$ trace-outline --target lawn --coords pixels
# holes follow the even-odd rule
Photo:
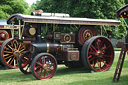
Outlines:
[[[70,69],[66,67],[63,65],[58,65],[58,69],[56,73],[53,77],[54,78],[43,80],[36,80],[31,74],[29,75],[25,75],[21,73],[19,69],[7,69],[5,70],[4,68],[0,68],[0,85],[128,85],[128,56],[126,56],[126,57],[123,68],[122,73],[120,79],[120,81],[116,82],[112,82],[113,77],[117,63],[119,55],[120,54],[116,54],[115,57],[114,62],[112,66],[109,71],[103,72],[95,72],[91,73],[88,71],[84,69],[86,68],[80,68]]]
[[[114,50],[117,51],[121,51],[121,48],[116,48],[115,46]]]

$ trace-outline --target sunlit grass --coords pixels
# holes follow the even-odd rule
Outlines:
[[[0,67],[0,85],[127,85],[128,83],[128,56],[126,56],[125,60],[124,65],[120,79],[120,81],[116,82],[112,82],[113,77],[117,63],[119,55],[120,54],[116,54],[115,57],[113,64],[109,71],[103,72],[95,72],[91,73],[87,70],[84,69],[86,68],[80,68],[70,69],[68,68],[64,65],[58,65],[58,68],[56,74],[52,77],[54,78],[43,80],[36,80],[31,74],[29,75],[25,75],[22,73],[21,73],[19,69],[8,69],[4,70],[6,69]]]
[[[114,48],[115,51],[121,51],[121,48]]]

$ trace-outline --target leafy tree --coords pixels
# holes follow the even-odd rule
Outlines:
[[[128,0],[125,0],[125,3],[128,4]]]
[[[73,17],[84,17],[88,18],[105,19],[117,19],[116,16],[116,11],[121,7],[125,5],[124,0],[40,0],[42,1],[38,1],[35,5],[37,9],[41,9],[45,11],[43,12],[50,12],[57,13],[55,12],[64,13],[68,13]],[[120,27],[120,30],[119,27],[115,27],[110,30],[112,30],[114,35],[112,35],[116,38],[120,38],[124,35],[124,31],[126,30],[124,26],[124,22]],[[121,19],[120,19],[121,21],[123,20]],[[119,31],[118,32],[118,33],[115,32]],[[109,29],[108,27],[107,29]]]
[[[28,4],[23,0],[1,0],[0,3],[0,19],[6,19],[11,15],[15,13],[24,13],[27,8],[28,8]]]
[[[106,1],[102,0],[63,0],[65,1],[59,0],[41,0],[40,2],[39,0],[37,4],[36,2],[36,8],[38,9],[42,9],[47,12],[59,12],[68,13],[72,16],[77,17],[82,17],[97,18],[115,18],[115,11],[123,5],[124,5],[124,1],[116,0],[104,0]]]

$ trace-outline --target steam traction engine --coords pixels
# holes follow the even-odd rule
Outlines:
[[[13,45],[7,41],[4,43],[8,43],[3,45],[1,52],[3,56],[3,60],[5,60],[7,65],[13,65],[18,66],[17,62],[21,71],[25,74],[33,73],[32,74],[38,79],[47,79],[53,77],[57,69],[57,64],[64,64],[69,67],[83,67],[85,66],[88,70],[92,70],[97,72],[104,71],[108,70],[111,66],[114,58],[114,52],[113,47],[109,39],[103,36],[97,36],[96,24],[97,25],[119,25],[121,21],[111,20],[94,19],[82,18],[72,18],[70,17],[66,14],[59,14],[61,15],[51,13],[51,16],[45,16],[45,13],[41,13],[41,11],[37,10],[31,16],[29,15],[15,14],[9,17],[7,21],[8,24],[16,22],[19,22],[19,36],[13,38]],[[13,51],[14,56],[12,58],[12,49]],[[18,55],[24,52],[21,56]],[[19,42],[16,45],[15,42]],[[18,61],[18,57],[19,59],[20,57],[19,62]],[[28,51],[25,50],[27,49]]]
[[[127,53],[128,55],[128,27],[127,23],[124,18],[128,18],[128,4],[126,5],[118,10],[117,9],[116,15],[118,18],[122,18],[126,26],[126,31],[125,38],[125,42],[123,43],[121,51],[119,57],[115,71],[113,79],[114,83],[115,81],[119,81],[120,78],[123,65],[126,54]]]
[[[2,44],[5,40],[6,40],[10,38],[12,38],[12,26],[7,24],[7,21],[5,20],[0,20],[0,49]],[[18,28],[18,26],[14,26],[14,29],[17,30]],[[0,59],[0,65],[4,65],[3,64]]]

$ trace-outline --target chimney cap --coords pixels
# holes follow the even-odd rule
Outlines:
[[[39,9],[35,9],[34,13],[37,14],[42,14],[43,12],[43,10]]]

